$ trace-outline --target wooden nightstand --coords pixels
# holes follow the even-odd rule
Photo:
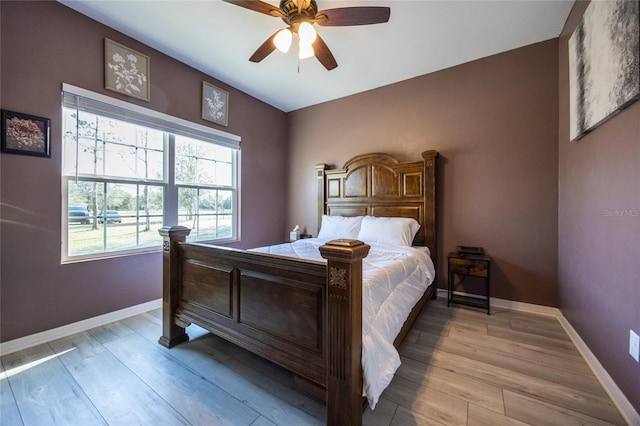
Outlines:
[[[450,252],[448,256],[448,307],[451,303],[462,304],[482,308],[486,308],[488,314],[490,314],[490,269],[491,257],[484,255],[466,254],[462,256],[457,252]],[[465,276],[471,276],[478,277],[484,280],[486,296],[470,296],[459,294],[454,294],[455,289],[464,282]],[[460,281],[455,281],[457,275]]]

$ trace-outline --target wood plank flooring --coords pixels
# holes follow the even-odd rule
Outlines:
[[[157,344],[161,329],[160,310],[150,312],[2,357],[0,368],[0,424],[5,425],[245,425],[324,425],[324,403],[298,390],[290,375],[282,369],[194,326],[189,327],[190,341],[169,350]],[[365,410],[364,425],[625,425],[623,419],[556,319],[493,308],[491,317],[482,311],[463,307],[447,308],[443,297],[426,306],[401,349],[402,364],[374,411]]]

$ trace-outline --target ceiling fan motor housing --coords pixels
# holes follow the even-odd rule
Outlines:
[[[317,5],[315,0],[281,0],[280,6],[281,11],[286,15],[281,19],[290,26],[296,27],[301,23],[305,21],[313,21],[315,18],[318,10]]]

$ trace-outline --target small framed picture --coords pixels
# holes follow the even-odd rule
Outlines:
[[[105,88],[117,92],[133,97],[148,101],[150,100],[149,78],[150,66],[150,61],[148,56],[131,49],[109,39],[105,38],[104,42],[105,64]]]
[[[1,141],[1,152],[6,153],[45,157],[51,158],[50,145],[50,119],[6,110],[1,110],[2,123],[1,130],[2,134]]]
[[[220,125],[227,126],[228,124],[228,111],[229,93],[207,82],[203,81],[202,96],[202,118]]]

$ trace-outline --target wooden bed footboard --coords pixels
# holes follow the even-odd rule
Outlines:
[[[188,340],[185,327],[193,323],[288,369],[303,379],[325,390],[327,406],[327,425],[361,425],[362,407],[362,259],[368,255],[369,246],[357,240],[334,240],[321,247],[320,252],[327,263],[294,259],[273,255],[185,242],[190,229],[176,226],[161,228],[160,233],[163,237],[163,333],[158,342],[168,348]]]

